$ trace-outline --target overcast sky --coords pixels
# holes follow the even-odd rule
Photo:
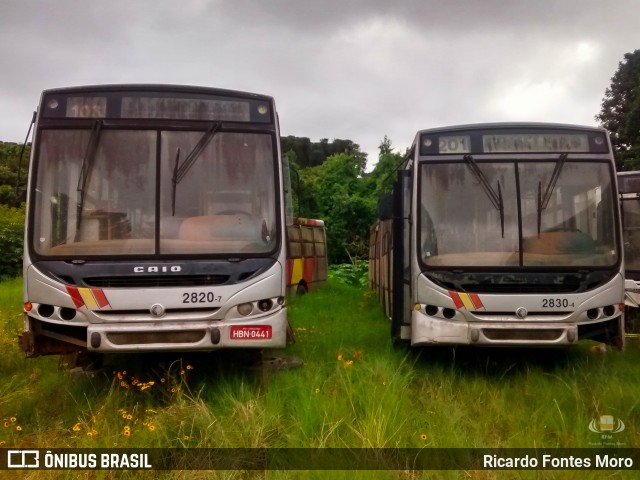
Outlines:
[[[167,83],[212,86],[274,95],[280,116],[282,135],[354,140],[369,154],[369,169],[377,159],[378,146],[386,134],[396,149],[404,151],[418,129],[472,122],[527,120],[593,125],[606,88],[624,54],[640,47],[640,1],[636,0],[520,0],[332,0],[316,1],[294,0],[0,0],[0,141],[22,142],[42,89],[85,84],[122,83]]]

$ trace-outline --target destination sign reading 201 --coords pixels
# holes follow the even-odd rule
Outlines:
[[[513,134],[499,134],[482,135],[482,151],[476,153],[523,153],[527,152],[534,153],[563,152],[589,152],[589,140],[586,134],[531,133]],[[443,154],[467,154],[472,153],[471,144],[471,137],[467,135],[448,135],[438,137],[438,153]]]

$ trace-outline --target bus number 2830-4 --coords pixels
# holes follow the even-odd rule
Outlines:
[[[565,308],[574,307],[574,302],[569,302],[569,300],[565,298],[543,298],[542,301],[542,308]]]
[[[212,292],[182,292],[182,303],[216,303],[221,301],[221,296],[217,296]]]

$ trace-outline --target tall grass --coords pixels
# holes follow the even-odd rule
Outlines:
[[[627,428],[613,439],[627,447],[640,446],[640,376],[635,371],[640,360],[639,344],[631,343],[625,352],[592,352],[588,343],[566,350],[435,348],[412,350],[393,347],[389,338],[389,326],[371,293],[358,287],[343,285],[335,279],[315,293],[289,300],[289,311],[297,342],[278,354],[302,358],[303,367],[264,374],[258,369],[244,366],[227,352],[193,355],[113,356],[102,374],[94,376],[76,376],[59,366],[57,357],[24,359],[18,351],[15,337],[22,324],[19,279],[0,284],[0,378],[0,419],[0,442],[3,447],[397,447],[425,448],[442,447],[591,447],[603,440],[588,429],[590,420],[606,414],[623,420]],[[147,472],[159,478],[438,478],[434,472],[159,472]],[[500,478],[566,478],[564,474],[548,472],[500,472]],[[81,478],[85,473],[29,472],[25,478]],[[447,472],[448,477],[496,478],[491,472]],[[106,472],[95,471],[87,478],[110,478]],[[575,472],[587,477],[598,478],[597,472]]]

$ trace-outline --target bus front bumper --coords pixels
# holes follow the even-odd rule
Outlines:
[[[124,324],[92,324],[87,329],[87,347],[88,351],[105,352],[186,351],[208,351],[226,348],[284,348],[286,344],[287,318],[287,309],[283,308],[272,314],[247,322],[199,321],[189,322],[164,322]]]
[[[411,321],[411,332],[410,341],[412,346],[443,345],[513,346],[553,346],[576,345],[578,341],[578,325],[574,323],[556,322],[481,322],[451,321],[427,316],[418,311],[413,311]]]

